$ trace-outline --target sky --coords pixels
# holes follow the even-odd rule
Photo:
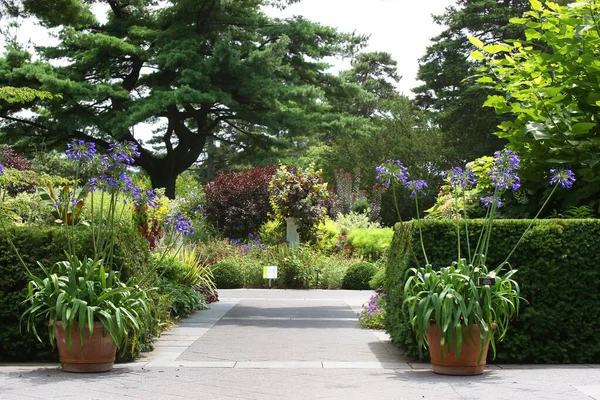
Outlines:
[[[384,51],[390,53],[398,63],[398,72],[402,78],[398,86],[399,92],[412,97],[411,89],[419,85],[416,79],[418,68],[418,61],[425,53],[425,49],[430,43],[430,39],[441,33],[444,28],[434,23],[431,15],[442,14],[447,6],[455,4],[457,0],[413,0],[409,1],[395,0],[303,0],[299,3],[293,4],[281,12],[272,10],[272,15],[286,17],[294,15],[301,15],[312,21],[337,28],[341,31],[345,32],[370,35],[369,45],[362,51]],[[337,62],[334,69],[348,68],[349,63],[348,59],[346,62]]]
[[[312,21],[337,28],[343,32],[370,35],[369,44],[363,51],[385,51],[391,54],[398,63],[398,74],[403,77],[398,85],[399,92],[412,97],[411,89],[419,85],[416,79],[418,68],[418,61],[423,55],[432,38],[444,29],[433,22],[431,15],[443,13],[446,7],[455,4],[456,0],[419,0],[413,1],[391,0],[303,0],[298,3],[292,4],[282,11],[274,9],[266,10],[273,17],[289,17],[295,15],[301,15]],[[24,21],[21,27],[16,31],[20,42],[25,43],[30,37],[37,45],[51,45],[55,41],[42,29],[33,25],[32,21]],[[349,60],[331,60],[333,71],[349,68]],[[96,5],[98,12],[103,8]],[[0,37],[0,47],[2,42]]]

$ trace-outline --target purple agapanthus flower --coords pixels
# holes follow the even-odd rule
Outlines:
[[[476,182],[475,176],[473,172],[469,170],[464,170],[459,167],[454,167],[454,168],[446,172],[446,177],[450,179],[451,186],[456,187],[466,188],[475,186]]]
[[[414,197],[418,194],[424,195],[427,193],[423,190],[429,187],[428,186],[427,183],[423,180],[414,180],[405,183],[405,187],[411,191],[410,197]]]
[[[193,224],[191,220],[186,220],[182,214],[178,214],[176,215],[168,215],[165,220],[164,227],[172,227],[177,232],[184,235],[192,236],[194,232]]]
[[[91,160],[94,156],[96,154],[95,143],[91,142],[87,142],[81,139],[73,139],[67,146],[66,155],[71,159],[76,161]]]
[[[140,155],[137,144],[130,142],[125,142],[123,143],[119,143],[111,144],[108,149],[108,152],[111,158],[117,163],[121,164],[132,165],[135,161]]]
[[[479,198],[485,208],[487,208],[491,205],[493,204],[494,198],[493,196],[489,196],[485,197]],[[496,203],[496,208],[500,208],[502,205],[501,199],[499,198],[497,198]]]
[[[575,175],[571,170],[567,169],[550,169],[551,176],[550,185],[560,185],[562,188],[567,189],[571,188],[576,180]]]
[[[380,182],[383,186],[388,187],[394,182],[398,182],[403,185],[408,181],[409,175],[407,168],[404,166],[400,160],[387,160],[386,163],[375,168],[375,172],[377,173],[376,180]]]
[[[504,150],[501,152],[496,152],[494,155],[494,160],[489,175],[491,176],[493,185],[501,190],[516,190],[520,188],[520,179],[518,175],[515,171],[520,168],[520,158],[513,152],[509,150]]]

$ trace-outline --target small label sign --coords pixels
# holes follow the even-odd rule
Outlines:
[[[493,286],[495,283],[495,278],[493,277],[479,277],[478,281],[480,286],[488,285],[489,286]]]
[[[266,279],[277,279],[277,266],[267,266],[263,267],[263,278]]]

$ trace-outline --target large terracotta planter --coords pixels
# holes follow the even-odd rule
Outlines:
[[[109,334],[103,332],[103,325],[99,322],[95,322],[92,337],[89,336],[89,330],[86,324],[85,329],[83,347],[81,344],[79,331],[78,327],[71,328],[71,349],[70,353],[67,346],[66,333],[62,326],[62,322],[56,322],[55,327],[56,339],[58,347],[61,364],[64,371],[71,372],[103,372],[110,371],[113,367],[116,355],[117,348],[115,342]]]
[[[442,359],[442,350],[440,345],[441,333],[436,324],[432,323],[427,338],[433,372],[446,375],[475,375],[482,374],[484,371],[489,344],[489,338],[486,343],[482,343],[477,325],[473,325],[463,328],[462,337],[462,349],[459,357],[456,357],[454,350],[454,343],[451,346],[452,351],[448,352],[446,346],[444,346]],[[484,345],[483,354],[480,360],[481,349]]]

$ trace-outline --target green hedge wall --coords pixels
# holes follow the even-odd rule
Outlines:
[[[521,296],[527,300],[522,302],[518,318],[512,322],[504,341],[497,344],[497,356],[494,362],[505,363],[600,363],[600,319],[598,315],[600,304],[600,220],[542,220],[536,222],[510,260],[511,265],[519,271],[515,277],[521,288]],[[406,269],[414,266],[417,259],[423,263],[418,231],[414,222],[407,222],[396,226],[387,266],[384,287],[389,296],[386,305],[388,318],[386,327],[396,345],[410,357],[421,359],[427,358],[426,350],[419,349],[402,307],[402,293]],[[449,265],[456,257],[457,247],[455,222],[447,220],[423,220],[422,225],[423,237],[429,261],[436,267]],[[494,268],[503,261],[531,221],[527,220],[499,220],[494,223],[487,265]],[[483,220],[469,221],[471,243],[476,243]],[[465,253],[465,239],[463,235],[462,242]]]
[[[40,361],[57,360],[58,354],[48,343],[46,321],[40,320],[38,331],[44,342],[40,343],[33,334],[27,332],[25,326],[20,330],[19,322],[21,314],[28,307],[22,303],[27,293],[27,275],[2,232],[0,239],[0,361]],[[40,261],[46,266],[65,259],[64,250],[67,244],[66,229],[59,227],[13,226],[8,228],[14,244],[19,250],[26,264],[34,274],[41,272],[35,261]],[[133,275],[141,276],[148,272],[150,255],[147,242],[138,233],[128,229],[121,229],[116,232],[115,261],[117,265],[122,265],[122,276],[124,280]],[[82,227],[76,229],[77,247],[81,249],[90,249],[92,244],[90,229]],[[147,342],[152,334],[143,332],[139,342]]]

